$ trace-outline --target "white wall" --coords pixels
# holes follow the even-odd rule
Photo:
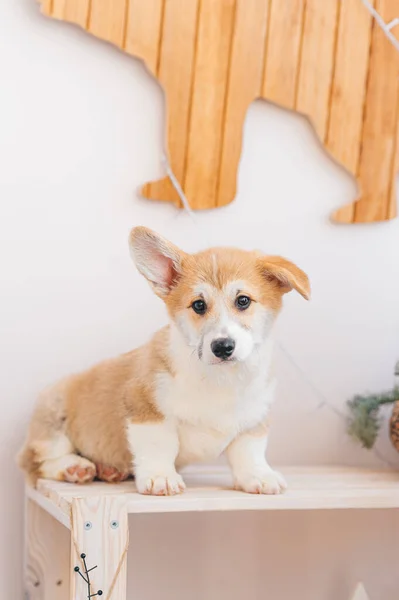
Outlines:
[[[290,256],[311,274],[314,296],[310,304],[291,294],[280,322],[279,339],[298,365],[298,369],[279,351],[280,386],[271,446],[272,459],[278,463],[381,463],[375,456],[355,447],[346,436],[344,423],[327,409],[316,410],[320,399],[315,387],[341,410],[351,393],[392,387],[394,362],[399,358],[399,221],[369,226],[343,227],[330,224],[327,218],[333,209],[355,197],[355,182],[325,155],[306,120],[263,103],[255,103],[248,112],[237,202],[224,209],[199,215],[201,230],[171,206],[142,200],[135,191],[142,182],[160,176],[164,110],[162,94],[140,63],[73,28],[42,18],[34,0],[0,1],[0,146],[1,368],[0,471],[1,475],[0,598],[21,599],[22,515],[22,479],[13,463],[37,393],[47,382],[138,345],[165,321],[165,311],[135,271],[127,252],[127,233],[133,225],[144,224],[160,231],[190,251],[208,243],[254,247]],[[398,595],[393,577],[399,527],[397,514],[326,514],[263,516],[184,517],[182,524],[174,517],[137,521],[138,531],[146,531],[144,548],[134,536],[137,582],[143,599],[158,596],[146,559],[151,553],[168,581],[167,597],[183,598],[186,585],[197,591],[189,597],[212,598],[213,589],[225,589],[230,598],[261,598],[268,589],[271,597],[284,600],[292,589],[299,600],[346,600],[352,583],[364,576],[373,599],[391,600]],[[185,562],[182,586],[171,574],[189,534],[196,560],[194,570]],[[390,448],[384,432],[379,451],[399,466],[398,457]],[[229,554],[224,543],[227,536],[239,544]],[[179,548],[162,545],[164,539],[180,541]],[[219,568],[212,562],[217,553],[224,556]]]

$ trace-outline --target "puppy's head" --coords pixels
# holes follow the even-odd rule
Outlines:
[[[268,336],[272,325],[281,307],[283,295],[294,289],[306,299],[310,297],[310,287],[307,275],[294,264],[284,258],[230,248],[214,248],[193,255],[187,254],[154,232],[144,227],[137,227],[132,230],[130,237],[130,249],[138,270],[150,283],[155,293],[164,300],[171,318],[190,348],[195,350],[199,360],[210,365],[222,365],[246,361]]]

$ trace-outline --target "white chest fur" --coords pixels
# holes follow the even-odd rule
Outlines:
[[[177,462],[179,466],[193,462],[214,460],[221,454],[238,433],[256,426],[265,419],[274,396],[274,381],[268,377],[269,368],[256,370],[251,374],[238,365],[235,371],[229,366],[220,365],[218,373],[214,372],[211,377],[206,377],[203,371],[199,372],[194,369],[185,369],[174,377],[167,375],[160,376],[157,397],[157,404],[166,417],[175,421],[179,436],[179,452]]]

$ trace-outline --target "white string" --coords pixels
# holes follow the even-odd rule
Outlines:
[[[324,394],[307,376],[305,372],[295,360],[289,352],[281,343],[282,342],[277,342],[277,344],[293,367],[294,367],[308,386],[319,400],[319,404],[317,406],[315,410],[319,410],[325,407],[327,407],[339,417],[342,419],[347,420],[347,416],[343,412],[336,408],[334,404],[330,402]]]
[[[306,374],[305,372],[282,344],[278,342],[278,345],[291,364],[301,376],[303,380],[313,392],[320,400],[315,410],[319,410],[326,408],[346,423],[348,422],[348,415],[336,407],[333,403],[329,401],[325,395]],[[387,466],[392,469],[397,469],[397,465],[382,455],[382,454],[375,445],[371,450],[378,460],[385,464]],[[399,362],[395,368],[399,370]],[[397,376],[394,380],[397,386]]]
[[[197,220],[183,191],[178,180],[175,175],[165,154],[162,157],[162,162],[165,168],[167,174],[181,201],[185,211],[192,220],[196,225],[198,224]]]
[[[165,168],[167,176],[168,176],[173,186],[181,201],[184,210],[195,225],[200,231],[206,245],[209,246],[211,245],[208,240],[207,232],[203,228],[200,224],[190,205],[186,196],[170,164],[166,155],[164,154],[162,157],[162,162]]]
[[[395,18],[390,22],[386,25],[386,26],[389,31],[394,27],[399,24],[399,18]]]
[[[319,410],[326,408],[337,416],[346,423],[347,421],[347,415],[336,407],[315,384],[306,374],[305,372],[287,349],[283,346],[281,342],[276,342],[288,360],[298,373],[302,379],[313,392],[320,401],[315,410]],[[199,227],[199,225],[186,196],[177,179],[173,171],[165,154],[162,159],[167,174],[180,199],[184,209],[195,224]],[[387,459],[381,455],[377,448],[373,447],[372,451],[378,460],[382,462],[387,466],[391,468],[397,467]],[[397,368],[399,372],[399,362]]]
[[[370,4],[369,0],[361,0],[361,1],[370,14],[375,20],[384,33],[384,34],[399,53],[399,42],[395,36],[391,33],[391,29],[396,26],[399,22],[399,18],[395,18],[387,24],[377,10]]]

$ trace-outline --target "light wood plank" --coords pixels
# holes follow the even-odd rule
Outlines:
[[[92,586],[92,595],[102,589],[104,598],[111,600],[126,600],[126,590],[128,531],[128,525],[126,507],[122,497],[110,496],[96,496],[98,497],[74,498],[72,502],[72,525],[71,566],[79,566],[83,571],[83,562],[79,555],[84,552],[87,568],[89,569],[97,565],[97,568],[90,572],[90,579]],[[87,598],[87,586],[80,576],[72,570],[71,579],[71,598],[78,600],[83,600]],[[116,585],[111,590],[114,580]]]
[[[86,29],[88,24],[90,5],[90,0],[53,0],[51,15],[54,18],[67,21],[78,25]]]
[[[86,29],[88,23],[90,7],[90,0],[69,0],[66,4],[64,16],[65,19],[78,25]]]
[[[189,121],[196,42],[196,33],[198,25],[198,18],[199,0],[168,0],[165,7],[163,32],[158,74],[158,78],[166,93],[166,148],[168,149],[169,159],[173,171],[181,184],[184,182],[189,126]],[[180,200],[168,177],[144,187],[143,196],[151,198],[169,200],[180,206]]]
[[[325,143],[326,129],[328,124],[330,108],[330,97],[335,54],[336,30],[336,24],[339,14],[339,3],[335,0],[307,0],[305,11],[303,37],[298,79],[298,88],[295,109],[300,112],[310,116],[311,121],[321,141]]]
[[[126,0],[91,0],[91,7],[90,14],[88,18],[88,29],[90,33],[105,41],[112,43],[121,48],[123,47],[124,43],[126,16]]]
[[[61,524],[68,529],[70,528],[70,507],[61,499],[60,494],[63,492],[59,489],[55,491],[48,489],[44,495],[40,490],[35,489],[28,485],[27,484],[25,492],[26,498],[31,500],[40,506],[45,511]]]
[[[359,168],[359,180],[361,192],[361,196],[355,207],[355,222],[371,222],[387,219],[389,213],[390,197],[392,179],[392,165],[395,149],[395,136],[397,121],[397,107],[399,87],[399,56],[380,28],[375,26],[373,30],[370,63],[370,70],[367,89],[365,117],[362,138],[362,149]],[[376,0],[376,9],[386,15],[386,19],[390,20],[397,16],[398,4],[397,0]]]
[[[209,208],[216,205],[216,195],[225,105],[235,12],[235,0],[224,0],[216,3],[212,0],[202,0],[201,5],[197,45],[195,72],[191,105],[187,165],[184,188],[192,206],[196,208]]]
[[[126,29],[125,50],[130,54],[141,58],[150,72],[156,76],[161,38],[161,29],[163,18],[163,9],[165,0],[147,0],[144,2],[141,0],[130,0],[128,3],[128,8]]]
[[[31,499],[27,497],[26,508],[25,549],[26,554],[25,567],[25,589],[27,597],[31,600],[69,600],[69,585],[70,571],[69,564],[70,542],[69,531],[63,527],[47,512]]]
[[[287,2],[281,2],[277,0],[272,0],[271,7],[263,90],[263,97],[286,108],[292,109],[295,105],[297,86],[298,67],[300,60],[300,52],[303,30],[304,0],[291,0]]]
[[[372,19],[370,15],[365,9],[362,3],[357,0],[346,0],[340,4],[340,13],[333,85],[332,91],[329,126],[327,134],[326,144],[328,149],[337,161],[356,177],[358,176],[362,132],[365,103],[366,85],[369,63],[369,53],[372,25]],[[352,203],[338,210],[333,217],[337,222],[348,223],[354,221],[354,204]]]
[[[392,166],[390,178],[390,185],[391,183],[389,198],[388,211],[387,218],[392,219],[396,218],[398,214],[398,187],[399,163],[399,96],[398,101],[396,113],[396,126],[395,147],[393,155]]]
[[[69,3],[68,0],[53,0],[52,2],[52,6],[47,9],[51,11],[51,15],[53,18],[60,19],[66,19],[65,15],[66,9]]]
[[[346,0],[341,4],[334,77],[331,102],[331,112],[327,142],[327,146],[336,159],[340,161],[350,172],[356,173],[358,168],[365,95],[365,90],[369,61],[369,49],[371,33],[372,18],[361,3],[357,0]]]
[[[166,498],[143,496],[136,493],[133,481],[115,485],[96,483],[85,486],[78,486],[49,481],[41,481],[39,487],[41,494],[51,497],[58,507],[71,505],[76,497],[89,499],[96,495],[103,498],[118,495],[129,513],[149,513],[232,510],[309,510],[332,509],[381,508],[399,508],[399,472],[394,472],[331,466],[326,467],[299,467],[283,468],[282,472],[287,478],[289,486],[288,492],[280,496],[255,496],[232,490],[232,479],[230,473],[224,469],[194,469],[184,475],[188,490],[181,496]]]
[[[261,96],[264,58],[269,10],[269,0],[237,0],[235,33],[230,66],[230,73],[227,94],[226,108],[223,125],[223,135],[217,196],[217,205],[221,206],[229,203],[235,198],[238,170],[242,147],[243,126],[248,107],[254,99]]]
[[[53,6],[53,0],[39,0],[40,2],[41,12],[46,16],[52,16]]]

